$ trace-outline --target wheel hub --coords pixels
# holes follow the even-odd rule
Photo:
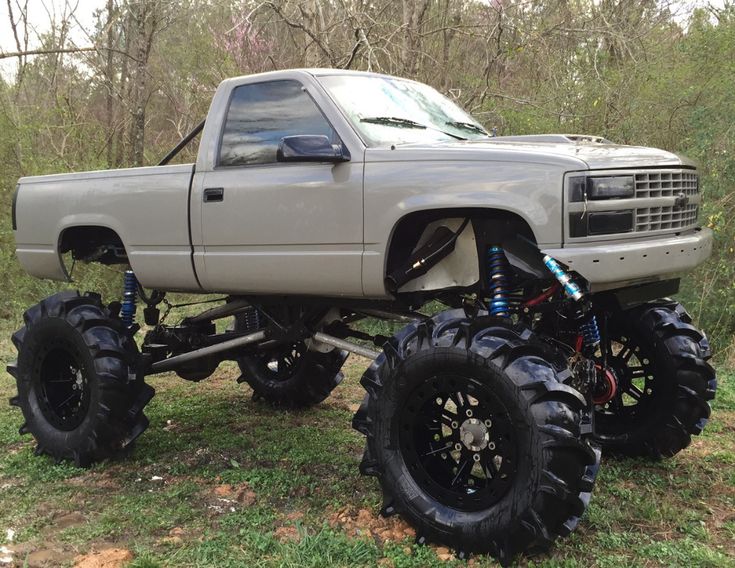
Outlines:
[[[400,445],[408,466],[417,483],[443,503],[460,510],[479,510],[490,506],[502,498],[513,483],[517,453],[515,427],[507,410],[502,402],[488,386],[471,377],[449,374],[430,378],[408,395],[401,417]]]
[[[45,418],[55,427],[61,430],[68,431],[73,430],[81,424],[86,416],[90,401],[91,389],[81,362],[79,354],[72,343],[61,341],[54,341],[47,344],[45,349],[39,356],[35,378],[39,407]]]
[[[475,418],[469,418],[463,422],[460,428],[460,438],[465,447],[471,451],[478,452],[484,449],[488,446],[490,440],[488,427],[479,420]]]

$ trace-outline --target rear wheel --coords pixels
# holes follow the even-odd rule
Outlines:
[[[580,433],[585,400],[577,391],[562,383],[570,372],[557,366],[558,357],[534,339],[529,331],[495,318],[467,319],[461,310],[438,314],[428,322],[407,327],[384,346],[384,352],[365,373],[362,382],[368,393],[352,424],[367,436],[367,444],[361,467],[362,474],[378,476],[384,496],[383,515],[400,513],[416,527],[419,541],[432,540],[454,547],[462,557],[472,552],[489,552],[506,564],[517,553],[543,551],[558,537],[571,533],[588,504],[600,457]]]
[[[135,344],[119,320],[111,318],[97,295],[81,295],[77,292],[62,292],[44,300],[24,314],[25,325],[11,337],[18,351],[18,361],[8,366],[8,370],[16,379],[19,394],[9,402],[22,410],[25,420],[19,432],[32,434],[37,442],[37,454],[49,454],[57,460],[70,459],[80,466],[86,466],[128,448],[149,424],[142,410],[154,393],[153,388],[145,384],[137,371],[138,352]]]
[[[607,450],[626,455],[660,458],[673,456],[690,444],[692,435],[701,434],[711,412],[709,402],[714,398],[717,384],[714,370],[707,362],[711,355],[708,343],[703,333],[691,325],[691,319],[679,303],[668,301],[660,301],[613,315],[609,321],[607,337],[602,346],[607,354],[607,362],[618,382],[616,394],[608,403],[596,407],[595,433],[597,441]]]
[[[347,351],[333,350],[326,353],[312,350],[302,341],[278,346],[260,353],[241,357],[238,362],[242,374],[241,381],[247,382],[253,390],[254,398],[264,400],[276,406],[299,408],[312,406],[324,401],[344,378],[340,370],[348,355]],[[249,312],[246,317],[237,317],[235,327],[236,331],[254,331],[252,323],[256,318]]]

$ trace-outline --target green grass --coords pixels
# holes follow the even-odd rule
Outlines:
[[[51,550],[71,566],[75,555],[112,546],[132,551],[134,568],[193,566],[247,566],[279,567],[368,566],[421,567],[435,565],[466,565],[458,561],[441,562],[434,547],[415,547],[400,519],[381,520],[376,514],[381,496],[374,479],[361,477],[357,469],[364,439],[350,428],[350,419],[363,394],[358,382],[365,361],[349,360],[346,380],[324,404],[306,411],[284,412],[251,401],[249,388],[237,384],[235,367],[225,364],[212,379],[200,384],[187,383],[171,375],[150,378],[158,393],[147,409],[152,424],[130,457],[83,470],[34,456],[31,440],[16,433],[21,420],[16,408],[0,405],[0,443],[5,448],[0,458],[0,546],[8,529],[14,529],[15,561],[19,567],[34,550]],[[708,431],[676,458],[660,462],[605,459],[590,509],[578,530],[546,556],[518,560],[520,565],[541,567],[624,566],[735,566],[735,395],[728,372],[720,372],[720,392]],[[7,398],[15,391],[10,376],[0,382],[0,396]],[[495,566],[489,558],[473,558],[473,566]],[[68,513],[82,513],[71,523],[63,521]],[[1,343],[7,359],[12,356],[8,341]],[[247,498],[238,500],[238,492],[249,492]]]

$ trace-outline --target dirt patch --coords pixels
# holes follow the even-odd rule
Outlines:
[[[285,526],[279,527],[274,531],[274,535],[279,541],[283,543],[290,542],[296,542],[300,540],[300,535],[298,529],[294,526]]]
[[[179,527],[175,527],[169,531],[169,535],[158,540],[158,543],[163,544],[175,545],[176,546],[183,544],[186,532],[183,528]]]
[[[114,478],[117,472],[105,471],[107,472],[96,472],[93,474],[83,475],[65,480],[65,483],[70,486],[91,489],[116,490],[120,489],[121,485],[119,479]]]
[[[253,506],[257,500],[257,494],[250,487],[246,482],[238,485],[226,484],[221,484],[208,491],[204,497],[207,504],[207,508],[214,514],[222,514],[228,512],[234,512],[239,508]]]
[[[52,530],[64,530],[68,528],[82,524],[86,522],[86,517],[80,512],[76,511],[59,516],[54,518],[52,527]]]
[[[74,568],[122,568],[134,558],[132,552],[126,549],[118,548],[106,548],[99,551],[76,557],[74,560]]]
[[[33,545],[26,543],[5,547],[0,547],[2,551],[3,564],[14,566],[21,566],[29,568],[37,568],[56,567],[72,559],[76,555],[72,552],[66,552],[59,548],[48,548],[37,550],[33,550]]]
[[[415,538],[415,530],[399,517],[396,516],[385,518],[367,509],[358,509],[348,506],[337,511],[329,517],[329,525],[334,528],[340,527],[349,537],[372,537],[381,543],[392,542],[400,542],[408,538]]]
[[[442,561],[451,561],[455,559],[454,555],[448,548],[444,547],[439,547],[434,550],[438,559]]]
[[[228,497],[232,495],[234,490],[233,486],[229,484],[223,484],[215,487],[213,490],[214,495],[218,497]]]
[[[224,484],[216,486],[213,491],[214,495],[219,498],[225,498],[238,503],[244,506],[251,506],[257,501],[257,495],[246,482],[239,485]]]

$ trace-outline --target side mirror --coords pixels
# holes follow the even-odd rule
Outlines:
[[[329,162],[334,163],[348,161],[351,159],[348,151],[341,145],[333,145],[327,136],[321,135],[295,135],[283,137],[279,144],[276,157],[278,162]]]

